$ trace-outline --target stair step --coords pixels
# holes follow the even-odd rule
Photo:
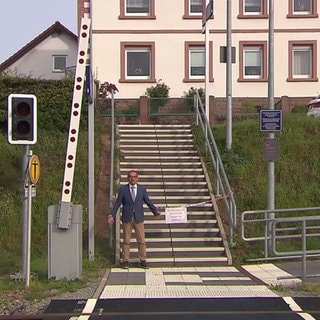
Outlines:
[[[158,199],[159,200],[169,201],[178,200],[182,201],[183,200],[187,202],[188,203],[190,203],[190,200],[197,200],[198,202],[210,200],[209,197],[209,195],[177,195],[173,196],[169,195],[163,196],[165,195],[153,195],[152,198],[154,202]],[[196,201],[195,203],[197,203]]]
[[[147,138],[141,139],[137,139],[137,137],[132,137],[132,139],[123,139],[121,136],[119,140],[119,141],[121,145],[125,145],[127,143],[138,143],[136,144],[145,143],[149,143],[153,145],[153,146],[158,143],[161,145],[166,144],[166,143],[171,145],[180,144],[188,144],[193,145],[193,139],[186,139],[188,138],[182,139],[173,139],[175,140],[167,139],[153,139]]]
[[[176,130],[183,131],[191,131],[190,125],[134,125],[130,124],[126,125],[125,124],[121,124],[117,127],[119,127],[119,132],[122,131],[144,131],[148,130],[159,131],[178,131]]]
[[[153,132],[192,132],[190,126],[189,127],[185,126],[166,126],[168,127],[161,126],[163,127],[157,126],[158,127],[153,126],[149,126],[149,127],[144,125],[143,127],[141,126],[130,125],[126,127],[122,126],[124,125],[120,125],[118,126],[119,130],[119,134],[121,132],[134,132],[134,133],[138,132],[142,132],[146,131]]]
[[[130,143],[131,144],[121,143],[121,148],[123,149],[135,147],[146,148],[146,149],[150,148],[154,149],[156,144],[156,146],[157,150],[162,149],[170,149],[179,147],[182,148],[186,148],[186,147],[194,149],[195,148],[193,143],[190,139],[190,141],[184,141],[177,143],[173,141],[165,141],[159,144],[157,141],[151,141],[148,145],[149,140],[143,140],[145,141],[140,141],[140,143],[131,140]],[[135,144],[131,143],[132,141],[136,143]],[[141,142],[145,142],[142,145]]]
[[[169,241],[173,243],[179,242],[183,242],[183,241],[192,243],[193,242],[199,242],[199,239],[197,238],[183,237],[172,237],[174,236],[170,237],[164,238],[166,237],[158,238],[146,238],[147,243],[161,243]],[[211,236],[213,237],[202,237],[201,240],[203,242],[218,242],[222,241],[222,238],[221,237],[217,237]],[[131,239],[131,242],[136,243],[136,241],[135,239]]]
[[[173,164],[172,162],[169,162],[163,161],[163,159],[158,158],[158,162],[157,165],[156,166],[154,162],[146,161],[126,161],[121,163],[122,167],[122,170],[124,170],[126,166],[132,166],[133,163],[135,166],[136,167],[149,166],[154,167],[161,166],[162,169],[165,166],[172,166]],[[187,161],[182,162],[178,162],[177,159],[174,163],[177,170],[177,167],[184,167],[189,166],[190,168],[193,167],[201,167],[202,169],[202,165],[200,161],[186,162]],[[159,160],[160,161],[162,162],[159,163]]]
[[[217,223],[217,219],[216,221],[215,216],[212,212],[210,214],[209,211],[206,215],[202,213],[203,214],[192,213],[187,211],[187,215],[188,223],[197,223],[199,220],[199,223],[203,223],[203,221],[207,221],[211,223]],[[146,214],[145,217],[145,223],[148,224],[150,220],[152,221],[149,223],[154,223],[155,225],[163,223],[163,219],[165,222],[165,215],[163,210],[162,212],[162,219],[156,219],[155,219],[153,215]]]
[[[194,181],[194,182],[200,179],[204,181],[205,177],[204,174],[199,174],[195,175],[189,174],[184,174],[183,176],[175,174],[170,174],[172,175],[166,174],[161,174],[161,177],[145,173],[145,169],[140,169],[139,172],[139,179],[140,183],[143,177],[144,181],[148,181],[150,179],[154,181],[156,181],[156,179],[164,180],[165,181],[169,179],[171,179],[168,181],[172,181],[174,178],[177,181],[181,180],[182,181]],[[121,173],[121,180],[127,182],[127,173],[125,174]]]
[[[150,252],[195,252],[195,253],[199,251],[199,250],[203,252],[219,252],[219,253],[224,251],[224,248],[218,247],[204,247],[198,248],[194,247],[172,248],[150,248],[148,247],[147,251]],[[131,248],[132,252],[137,252],[138,250],[138,248],[133,247]]]
[[[134,134],[142,132],[148,132],[155,133],[153,132],[160,133],[171,133],[169,134],[178,133],[190,133],[192,132],[190,128],[184,127],[162,127],[164,128],[156,127],[158,128],[152,127],[147,127],[139,128],[136,126],[125,127],[119,126],[119,130],[117,131],[121,134],[122,133],[129,133]]]
[[[180,257],[181,258],[158,258],[152,257],[154,258],[148,258],[148,264],[152,266],[193,266],[198,265],[196,266],[204,265],[202,266],[219,265],[227,265],[228,262],[226,257],[196,257],[192,259]]]
[[[159,173],[159,172],[163,175],[169,174],[172,173],[175,175],[178,173],[184,174],[185,173],[191,175],[191,173],[198,174],[202,173],[202,168],[164,168],[166,169],[160,168],[152,168],[151,172],[152,171],[155,173]],[[121,172],[125,171],[127,174],[128,170],[131,170],[131,166],[130,168],[121,168],[120,172]],[[144,168],[143,167],[143,172],[144,172],[148,169]],[[139,175],[141,171],[142,170],[139,170]]]
[[[123,156],[125,160],[130,161],[128,160],[135,161],[142,159],[145,161],[159,161],[159,159],[164,160],[169,162],[170,160],[179,161],[179,163],[183,163],[185,161],[199,161],[201,157],[197,156],[178,156],[167,155],[169,156],[163,155],[158,155],[148,156],[150,155],[132,156],[131,154],[129,155],[125,155]]]
[[[154,149],[154,148],[147,151],[148,154],[159,154],[160,156],[165,155],[171,155],[173,154],[181,156],[182,155],[188,155],[193,154],[191,155],[196,155],[198,154],[197,150],[193,149],[189,149],[185,150],[183,149],[175,150],[167,149],[169,150],[163,149]],[[133,149],[131,150],[130,151],[130,155],[139,154],[146,154],[146,151],[142,150]],[[122,145],[120,149],[121,153],[124,153],[122,147]]]
[[[119,142],[121,155],[120,166],[120,180],[122,184],[127,184],[127,172],[135,168],[139,169],[139,183],[146,186],[149,195],[154,204],[160,208],[162,214],[161,219],[156,220],[146,205],[145,226],[145,232],[148,256],[148,263],[153,266],[195,266],[224,265],[228,264],[224,246],[205,177],[199,155],[194,143],[192,131],[190,125],[128,125],[118,125]],[[187,206],[187,223],[167,224],[165,220],[165,207]],[[134,254],[138,252],[134,229],[130,245]]]
[[[185,181],[159,181],[161,182],[153,181],[148,181],[148,190],[150,186],[151,188],[158,185],[167,189],[168,188],[173,188],[177,186],[180,187],[184,187],[189,186],[194,188],[194,185],[192,181],[191,182]],[[197,186],[201,187],[206,186],[206,182],[204,181],[199,181],[198,183],[197,181]],[[141,180],[141,178],[139,175],[139,180]]]
[[[206,223],[210,224],[218,222],[217,221],[213,219],[201,219],[203,220],[197,219],[188,219],[188,224],[198,224],[196,223],[202,224]],[[152,224],[158,225],[161,224],[165,223],[165,220],[155,219],[157,220],[145,220],[145,225]]]
[[[125,133],[121,132],[120,137],[120,141],[126,140],[139,139],[155,139],[159,140],[168,139],[172,139],[176,140],[177,139],[181,139],[181,140],[193,138],[193,135],[190,133],[186,133],[185,131],[181,133],[172,134],[168,133],[160,133],[156,132],[152,133],[152,132],[145,134],[147,133],[134,132],[134,134],[130,133]]]
[[[146,237],[146,242],[149,243],[161,243],[170,242],[175,244],[179,242],[186,242],[195,243],[202,242],[206,243],[217,242],[223,241],[221,237],[204,237],[200,238],[190,237],[170,237],[164,238],[166,237],[160,238],[150,238]],[[134,237],[130,240],[131,245],[136,245],[137,243]],[[122,244],[123,239],[119,240]]]

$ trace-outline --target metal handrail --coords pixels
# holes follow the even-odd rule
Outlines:
[[[206,149],[211,159],[214,166],[216,179],[216,193],[221,196],[226,206],[228,215],[230,220],[229,239],[230,243],[233,244],[233,238],[234,230],[237,224],[236,217],[236,205],[231,187],[222,162],[219,151],[211,130],[210,125],[208,120],[198,91],[196,91],[194,98],[194,108],[196,116],[196,124],[201,127],[204,136],[205,141]]]
[[[269,260],[274,258],[270,256],[269,247],[270,240],[272,244],[272,253],[277,259],[292,258],[302,258],[302,277],[304,282],[306,275],[306,261],[307,257],[314,257],[320,255],[320,250],[315,250],[307,249],[307,239],[312,237],[315,238],[320,238],[320,207],[308,207],[306,208],[300,208],[280,209],[266,210],[244,211],[241,215],[241,236],[244,241],[251,242],[264,241],[264,256],[263,260]],[[298,251],[286,246],[287,251],[278,251],[276,246],[289,239],[301,239],[301,250]],[[264,234],[260,235],[250,236],[246,235],[246,226],[250,224],[254,224],[257,226],[260,222],[264,229]],[[291,217],[283,217],[284,214],[293,213],[298,213],[303,211],[303,215]],[[306,212],[316,212],[317,215],[305,215]],[[294,223],[296,226],[285,226],[289,223]],[[269,233],[268,230],[271,225],[272,232]],[[253,261],[257,261],[261,259],[250,259]],[[308,223],[312,223],[311,227]],[[270,213],[274,214],[271,217]]]
[[[114,203],[114,198],[115,192],[113,187],[115,174],[116,169],[114,168],[115,154],[114,156],[115,144],[115,134],[116,130],[115,123],[115,106],[114,91],[112,88],[111,93],[111,134],[110,163],[110,168],[109,191],[109,212],[112,208]],[[114,225],[109,225],[109,246],[110,248],[114,247],[115,259],[115,263],[119,264],[120,258],[120,219],[117,218]]]

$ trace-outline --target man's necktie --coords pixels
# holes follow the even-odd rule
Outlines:
[[[135,201],[135,189],[132,185],[132,187],[130,187],[132,200]]]

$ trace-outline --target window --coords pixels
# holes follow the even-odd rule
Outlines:
[[[267,46],[266,42],[240,42],[240,80],[245,80],[252,81],[261,80],[265,81],[267,72]]]
[[[189,62],[190,60],[189,76],[190,78],[194,77],[199,78],[199,77],[203,78],[205,75],[205,48],[203,47],[191,47],[189,51]]]
[[[205,46],[204,42],[185,42],[185,77],[184,82],[202,82],[205,78],[205,64],[206,60],[205,55]],[[213,82],[212,69],[213,62],[212,51],[212,41],[209,44],[209,80]]]
[[[205,0],[184,0],[185,4],[185,12],[183,18],[186,19],[202,19],[202,14],[205,4]]]
[[[311,4],[312,0],[294,0],[293,9],[294,12],[303,13],[307,13],[307,14],[311,13]]]
[[[126,0],[126,14],[128,15],[132,14],[145,15],[149,15],[150,13],[150,4],[149,0]]]
[[[122,19],[153,19],[155,18],[154,11],[154,0],[120,0],[120,14],[119,18]]]
[[[306,42],[300,41],[297,42],[291,41],[289,43],[289,81],[304,80],[316,80],[316,41],[307,41]]]
[[[260,17],[266,18],[267,16],[267,0],[239,0],[240,2],[240,12],[238,17],[241,18],[248,18],[250,15],[250,18],[255,17],[262,18]]]
[[[289,0],[289,12],[288,17],[318,17],[317,10],[317,1],[315,0]]]
[[[58,72],[64,72],[66,68],[66,60],[67,56],[63,55],[56,55],[54,56],[53,57],[53,71]]]
[[[188,0],[190,1],[189,4],[189,13],[190,15],[194,14],[198,15],[202,15],[202,9],[203,3],[202,5],[202,0]]]
[[[128,48],[126,51],[126,66],[127,70],[126,74],[128,78],[131,77],[137,77],[142,78],[140,77],[148,78],[150,75],[150,49],[148,48]]]
[[[121,77],[120,81],[125,82],[155,82],[154,68],[154,59],[155,55],[154,50],[154,43],[121,43]]]
[[[244,76],[247,77],[252,77],[256,78],[256,77],[260,78],[262,74],[262,60],[263,54],[261,48],[262,47],[257,47],[251,46],[253,47],[248,47],[244,49]]]
[[[244,11],[245,15],[246,13],[253,14],[251,13],[257,14],[261,14],[262,10],[262,1],[260,0],[245,0]]]

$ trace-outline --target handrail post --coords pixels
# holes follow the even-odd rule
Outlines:
[[[303,220],[302,223],[302,281],[304,285],[306,278],[306,248],[307,250],[306,241],[306,220]]]
[[[113,190],[114,170],[114,140],[115,142],[114,134],[115,128],[114,130],[115,125],[114,108],[114,89],[111,89],[111,99],[112,97],[111,104],[111,136],[110,161],[110,167],[109,194],[109,208],[111,211],[113,204]],[[109,247],[112,248],[114,234],[112,225],[109,225]]]

